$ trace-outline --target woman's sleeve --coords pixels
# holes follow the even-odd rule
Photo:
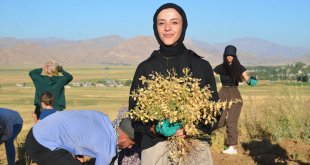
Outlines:
[[[38,69],[34,69],[29,72],[29,75],[32,80],[33,81],[37,80],[41,78],[42,68],[36,68]]]
[[[135,139],[136,143],[140,146],[141,137],[145,134],[147,134],[152,137],[156,137],[157,135],[154,134],[151,130],[151,129],[154,125],[154,122],[144,123],[142,121],[132,120],[132,124],[134,128],[135,132]],[[143,71],[141,63],[137,68],[135,73],[133,79],[130,90],[130,94],[131,96],[132,92],[140,88],[143,88],[143,85],[139,79],[141,76],[145,76],[144,72]],[[129,110],[133,110],[135,108],[137,101],[135,101],[130,95],[129,98]]]
[[[211,100],[214,101],[218,101],[219,99],[218,93],[217,90],[216,83],[212,67],[211,66],[209,63],[210,62],[207,62],[206,69],[206,71],[205,71],[207,75],[207,84],[209,84],[210,88],[210,89],[212,92],[212,96]]]
[[[139,79],[143,74],[142,70],[140,65],[139,65],[136,70],[133,78],[130,90],[129,103],[129,108],[127,109],[131,110],[134,109],[135,105],[136,107],[136,101],[134,101],[134,100],[131,96],[132,92],[133,92],[138,89],[142,87],[142,83],[139,80]]]
[[[31,70],[29,73],[29,75],[33,82],[36,87],[38,85],[36,84],[40,84],[44,83],[45,80],[43,79],[41,74],[43,69],[41,68],[36,68],[38,69]]]
[[[217,74],[221,73],[220,72],[220,66],[218,66],[220,65],[217,66],[212,70]]]
[[[69,73],[64,70],[62,72],[64,78],[63,82],[64,80],[64,85],[66,85],[72,81],[73,80],[73,76]]]
[[[62,87],[68,84],[73,80],[73,76],[69,73],[64,70],[62,70],[61,74],[62,72],[63,76],[59,76],[58,82],[57,83],[59,87]]]

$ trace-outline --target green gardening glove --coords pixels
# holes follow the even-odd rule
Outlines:
[[[167,119],[166,119],[161,122],[159,122],[156,126],[156,132],[157,132],[167,137],[172,136],[182,127],[181,123],[179,122],[169,123],[171,122]]]
[[[249,80],[247,82],[248,85],[252,86],[256,86],[257,85],[257,81],[255,77],[251,76]]]

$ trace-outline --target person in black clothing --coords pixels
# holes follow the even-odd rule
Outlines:
[[[188,25],[186,15],[181,7],[172,3],[167,3],[158,8],[153,17],[153,28],[155,36],[160,46],[158,50],[154,50],[148,59],[140,63],[136,69],[130,91],[130,93],[139,88],[144,86],[139,79],[142,76],[149,78],[151,73],[156,72],[166,76],[168,71],[175,70],[178,76],[184,76],[182,69],[185,68],[189,68],[192,73],[192,77],[201,79],[200,87],[202,88],[209,85],[212,92],[212,101],[218,101],[219,97],[217,92],[215,80],[212,68],[208,61],[204,60],[201,56],[197,55],[194,51],[187,49],[183,43],[187,26]],[[165,160],[163,160],[157,156],[163,154],[162,146],[164,148],[167,137],[164,136],[155,131],[154,127],[158,122],[150,122],[146,124],[138,121],[132,121],[135,131],[135,140],[137,144],[139,144],[142,150],[141,163],[144,164],[166,164]],[[129,109],[134,109],[136,103],[131,96],[129,99]],[[180,136],[185,137],[185,133],[184,129],[179,129],[174,136]],[[212,158],[209,154],[209,160],[212,164]],[[206,125],[200,124],[202,130]],[[207,152],[209,152],[209,148],[206,148]],[[206,142],[206,147],[209,147]],[[161,157],[165,159],[165,157]]]
[[[229,101],[242,100],[241,94],[238,89],[238,84],[244,80],[251,86],[255,86],[257,84],[257,80],[253,77],[249,78],[247,74],[246,69],[243,65],[241,65],[237,57],[237,51],[236,47],[232,45],[227,45],[224,51],[223,58],[223,63],[219,65],[214,68],[214,74],[219,75],[222,85],[221,89],[219,91],[219,96],[221,101]],[[232,104],[231,109],[225,109],[220,119],[218,124],[218,128],[226,126],[227,137],[224,143],[229,147],[222,153],[229,154],[237,154],[237,151],[235,147],[238,143],[238,133],[237,129],[238,121],[241,111],[243,105],[242,101]]]

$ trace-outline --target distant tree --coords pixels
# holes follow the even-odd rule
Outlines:
[[[107,81],[105,80],[99,80],[101,81],[97,81],[97,83],[101,83],[102,84],[107,85]]]
[[[132,82],[132,80],[126,80],[124,84],[124,86],[131,86]]]
[[[274,81],[279,80],[299,80],[297,79],[298,75],[301,82],[301,80],[306,81],[307,79],[308,78],[304,76],[310,73],[310,65],[308,65],[302,62],[296,62],[298,63],[281,66],[248,66],[246,67],[250,72],[251,70],[250,75],[251,75],[259,77],[260,80],[270,80]]]
[[[300,82],[308,82],[309,80],[309,76],[307,75],[299,75],[301,76],[297,76],[297,81]]]
[[[295,65],[296,69],[301,70],[306,64],[302,62],[297,62]]]

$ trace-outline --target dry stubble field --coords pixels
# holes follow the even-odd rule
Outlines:
[[[260,81],[258,86],[254,88],[243,85],[239,86],[244,100],[244,104],[240,119],[239,125],[240,143],[238,147],[239,154],[234,156],[224,155],[220,153],[224,146],[222,142],[225,134],[223,129],[218,130],[212,138],[213,142],[211,149],[215,164],[309,164],[310,160],[310,144],[309,140],[292,139],[284,139],[278,142],[262,140],[262,139],[249,136],[249,130],[246,128],[250,120],[254,122],[258,119],[265,118],[263,111],[268,109],[268,105],[282,97],[297,97],[301,99],[300,112],[309,115],[304,107],[310,107],[310,86],[291,86],[283,84],[277,84],[266,81]],[[5,107],[19,111],[24,120],[24,124],[22,132],[19,136],[17,144],[22,143],[24,137],[28,130],[32,127],[33,123],[31,116],[34,107],[33,102],[34,88],[28,74],[30,70],[37,66],[9,67],[0,66],[0,107]],[[129,90],[129,85],[122,87],[72,87],[66,89],[67,110],[84,110],[88,109],[101,111],[109,115],[112,120],[116,117],[118,109],[124,105],[127,105]],[[111,79],[116,80],[123,81],[131,79],[134,73],[135,66],[64,66],[64,68],[74,76],[73,82],[94,82]],[[0,164],[6,164],[4,145],[0,145]],[[26,87],[17,87],[16,84],[22,84],[25,83]]]

